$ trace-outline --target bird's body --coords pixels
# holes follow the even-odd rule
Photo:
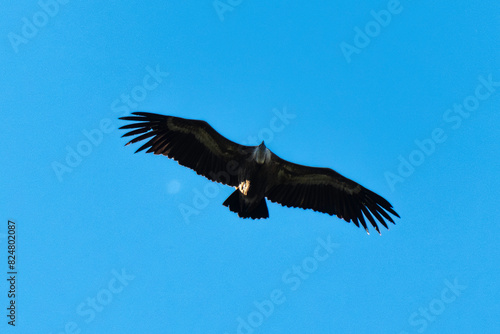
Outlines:
[[[271,169],[272,164],[271,155],[271,151],[262,143],[255,147],[247,159],[244,160],[238,174],[238,186],[236,190],[223,204],[228,207],[231,211],[239,213],[240,217],[257,219],[260,218],[268,218],[269,216],[265,198],[268,186],[270,183],[268,178],[272,173]]]
[[[285,206],[305,208],[338,216],[348,222],[352,221],[357,226],[362,225],[368,233],[365,217],[380,234],[376,220],[388,228],[385,220],[395,223],[388,213],[399,217],[387,200],[353,181],[328,168],[311,167],[292,163],[280,158],[268,149],[263,142],[257,146],[246,146],[237,144],[220,135],[207,122],[143,112],[134,112],[134,116],[120,118],[137,122],[120,127],[123,129],[133,129],[123,136],[138,135],[127,144],[150,139],[135,152],[147,149],[147,153],[161,154],[178,161],[182,165],[190,168],[211,180],[225,184],[237,189],[222,203],[241,218],[269,218],[266,198]]]

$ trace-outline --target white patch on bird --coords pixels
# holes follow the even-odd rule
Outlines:
[[[242,194],[246,196],[249,190],[250,185],[250,181],[248,180],[241,182],[238,188]]]
[[[178,180],[174,179],[167,183],[167,192],[170,194],[176,194],[180,191],[181,187],[181,184]]]

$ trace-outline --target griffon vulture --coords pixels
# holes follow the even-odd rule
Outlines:
[[[144,112],[133,112],[133,116],[123,117],[119,119],[135,122],[121,127],[120,129],[132,129],[122,137],[136,136],[125,145],[150,139],[135,152],[147,149],[146,153],[162,154],[191,169],[210,180],[237,188],[223,203],[229,210],[237,213],[239,217],[256,219],[269,217],[266,199],[288,207],[298,207],[335,215],[348,222],[352,221],[357,227],[360,223],[368,233],[365,217],[380,234],[377,221],[387,228],[386,220],[395,224],[389,214],[399,217],[387,200],[353,181],[328,168],[311,167],[292,163],[282,159],[269,150],[263,142],[257,146],[248,146],[240,145],[224,137],[212,128],[207,122]]]

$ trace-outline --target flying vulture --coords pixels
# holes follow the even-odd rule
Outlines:
[[[240,145],[222,136],[205,121],[188,119],[145,112],[133,112],[133,116],[121,117],[120,119],[134,122],[119,128],[130,130],[123,137],[136,136],[125,145],[148,139],[135,153],[147,149],[146,153],[162,154],[175,160],[180,164],[213,181],[237,188],[223,203],[229,210],[237,213],[239,217],[256,219],[269,217],[266,199],[288,207],[298,207],[334,215],[348,222],[352,221],[357,227],[360,223],[369,234],[365,217],[380,235],[377,221],[388,229],[386,221],[395,224],[389,214],[399,217],[387,200],[353,181],[328,168],[311,167],[292,163],[282,159],[269,150],[263,142],[257,146],[248,146]]]

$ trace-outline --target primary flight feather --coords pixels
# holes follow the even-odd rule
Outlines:
[[[119,128],[131,130],[122,137],[136,136],[125,145],[147,140],[135,153],[147,149],[146,153],[162,154],[177,161],[181,165],[191,168],[197,173],[213,181],[237,188],[222,204],[241,217],[256,219],[269,217],[266,198],[283,206],[310,209],[336,216],[359,227],[360,223],[368,233],[367,221],[380,233],[377,221],[387,228],[387,222],[395,223],[389,214],[399,217],[389,202],[379,195],[369,190],[329,168],[310,167],[289,162],[280,158],[268,149],[263,142],[257,146],[248,146],[240,145],[224,137],[212,128],[207,122],[145,112],[133,112],[133,116],[121,117],[120,119],[135,122]]]

